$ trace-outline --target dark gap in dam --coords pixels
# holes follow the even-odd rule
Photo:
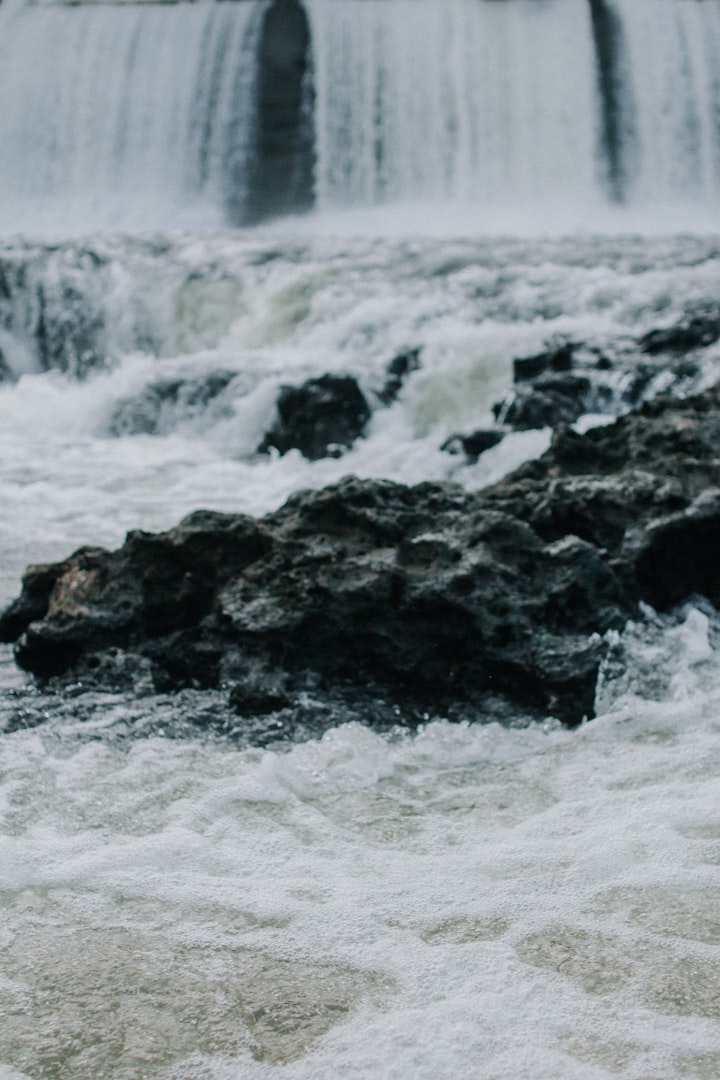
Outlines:
[[[311,62],[311,39],[309,23],[302,4],[295,0],[276,0],[264,15],[258,42],[255,111],[245,182],[234,184],[231,176],[231,192],[227,207],[230,224],[251,224],[272,217],[310,209],[314,201],[314,168],[315,162]]]
[[[600,115],[600,150],[605,169],[605,181],[609,197],[615,202],[624,202],[628,192],[629,167],[627,148],[632,142],[632,123],[631,108],[624,84],[624,50],[621,20],[607,0],[589,0],[596,62]]]

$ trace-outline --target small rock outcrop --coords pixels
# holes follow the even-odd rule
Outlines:
[[[534,379],[528,387],[523,386],[492,409],[497,420],[518,430],[536,429],[561,423],[573,423],[588,410],[591,388],[591,382],[587,377],[571,373],[543,374]]]
[[[454,455],[464,454],[468,464],[474,464],[483,453],[500,443],[505,436],[505,432],[502,428],[490,429],[479,429],[469,434],[455,434],[449,437],[440,447],[441,451]]]
[[[219,397],[235,377],[236,372],[218,371],[192,379],[172,378],[157,380],[137,394],[118,401],[114,407],[107,425],[108,434],[116,436],[147,434],[162,434],[173,427],[173,421],[200,413]]]
[[[573,359],[577,346],[572,342],[561,339],[548,342],[544,352],[530,356],[514,359],[513,366],[514,382],[520,382],[534,379],[548,372],[565,372],[570,371],[573,365]]]
[[[310,379],[298,387],[286,386],[282,388],[277,403],[277,419],[270,431],[266,434],[258,448],[258,453],[267,453],[274,449],[282,455],[295,448],[310,460],[316,460],[328,456],[339,456],[364,433],[371,414],[367,401],[353,376],[327,374],[317,378]]]
[[[702,385],[703,367],[698,351],[720,339],[720,313],[713,310],[686,314],[673,326],[649,331],[640,337],[600,342],[569,341],[561,337],[549,339],[543,352],[513,360],[514,387],[493,408],[493,415],[501,423],[518,431],[573,423],[586,413],[618,415],[662,393],[688,394]]]
[[[395,402],[408,376],[419,369],[421,365],[420,359],[421,353],[421,348],[412,348],[398,354],[387,364],[385,383],[376,396],[382,405],[389,406]]]
[[[678,322],[669,327],[651,330],[640,338],[639,345],[642,352],[651,355],[666,353],[680,355],[711,345],[720,339],[720,309],[708,309],[700,311],[689,312]]]

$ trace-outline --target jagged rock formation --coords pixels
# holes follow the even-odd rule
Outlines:
[[[277,418],[270,431],[266,433],[258,449],[261,454],[274,449],[283,455],[292,449],[298,449],[309,461],[328,456],[338,456],[363,434],[371,415],[367,401],[353,376],[327,375],[310,379],[298,387],[282,386],[277,403]]]
[[[592,715],[594,686],[604,647],[601,635],[636,613],[641,599],[664,609],[697,592],[720,603],[720,567],[715,556],[720,530],[720,388],[686,399],[661,398],[607,426],[581,435],[561,425],[548,452],[485,492],[471,495],[452,485],[425,483],[415,487],[349,478],[325,490],[295,494],[280,510],[261,519],[199,511],[165,534],[131,533],[118,552],[84,548],[62,563],[28,569],[20,596],[0,618],[0,636],[16,642],[17,662],[40,677],[87,678],[108,686],[116,678],[151,677],[158,688],[227,685],[238,713],[288,708],[310,687],[319,696],[358,695],[400,705],[408,714],[495,715],[504,701],[531,715],[554,714],[570,724]]]

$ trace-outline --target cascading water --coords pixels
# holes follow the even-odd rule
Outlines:
[[[513,430],[477,457],[461,449],[513,406],[513,359],[550,364],[548,388],[593,381],[606,412],[662,392],[693,393],[720,373],[720,164],[720,0],[289,0],[119,5],[0,0],[0,610],[17,595],[25,566],[64,559],[81,545],[119,547],[127,530],[163,530],[198,508],[261,515],[300,491],[335,483],[347,474],[413,485],[447,481],[476,492],[547,448],[549,429]],[[570,732],[548,717],[471,702],[465,723],[393,712],[405,726],[387,730],[349,693],[330,705],[311,676],[298,692],[300,727],[281,709],[250,717],[232,696],[234,672],[174,691],[124,648],[103,653],[97,680],[88,666],[67,682],[32,683],[0,644],[0,1080],[457,1080],[716,1080],[720,1073],[720,617],[703,597],[662,616],[641,607],[634,622],[607,633],[593,720]],[[373,412],[361,437],[319,459],[260,452],[283,391],[326,375],[355,377]],[[569,475],[575,436],[562,435],[569,470],[549,479],[573,511],[555,539],[551,499],[539,485],[525,527],[562,559],[605,565],[585,535],[586,501],[605,496],[610,533],[625,490],[612,474]],[[651,511],[678,499],[677,476],[695,476],[695,452],[715,452],[682,423],[666,437],[675,460],[667,478],[643,456],[632,474]],[[401,559],[421,565],[445,544],[439,520]],[[701,523],[718,508],[711,488],[693,504]],[[59,602],[84,604],[82,577]],[[359,574],[373,562],[349,541]],[[394,580],[392,545],[377,556]],[[666,336],[668,353],[641,351]],[[362,607],[352,632],[367,633]]]
[[[718,200],[720,189],[720,10],[717,5],[699,2],[679,3],[669,0],[640,3],[635,0],[614,0],[622,33],[624,50],[623,79],[625,96],[629,102],[623,135],[627,157],[626,176],[627,196],[630,201],[670,202],[680,199],[706,203]]]
[[[439,5],[431,0],[401,0],[389,4],[371,0],[309,0],[316,68],[317,196],[320,207],[417,199],[537,204],[569,197],[581,201],[597,197],[594,74],[588,11],[585,4],[520,2],[487,4],[471,0]]]
[[[720,192],[720,81],[715,73],[720,49],[720,7],[698,0],[449,0],[277,0],[245,0],[231,4],[17,6],[0,8],[0,195],[6,229],[136,228],[236,224],[315,205],[321,210],[417,201],[548,212],[554,207],[590,220],[592,210],[609,203],[709,205]]]
[[[180,4],[170,8],[158,6],[36,6],[0,11],[0,86],[5,103],[1,126],[0,183],[6,232],[26,209],[41,222],[69,230],[91,226],[160,226],[168,222],[219,224],[229,168],[238,185],[247,171],[236,164],[244,159],[252,122],[255,39],[262,4]],[[234,192],[236,202],[244,192]]]

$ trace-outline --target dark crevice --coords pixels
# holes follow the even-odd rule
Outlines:
[[[624,77],[624,46],[621,22],[608,0],[589,0],[592,24],[600,105],[600,151],[606,174],[605,179],[610,198],[616,202],[624,202],[628,193],[629,165],[628,157],[632,140],[632,112]]]
[[[314,202],[314,132],[312,116],[311,39],[306,13],[299,0],[275,0],[265,14],[259,37],[255,120],[244,194],[236,193],[228,198],[228,215],[232,224],[248,224],[284,214],[309,210]]]

